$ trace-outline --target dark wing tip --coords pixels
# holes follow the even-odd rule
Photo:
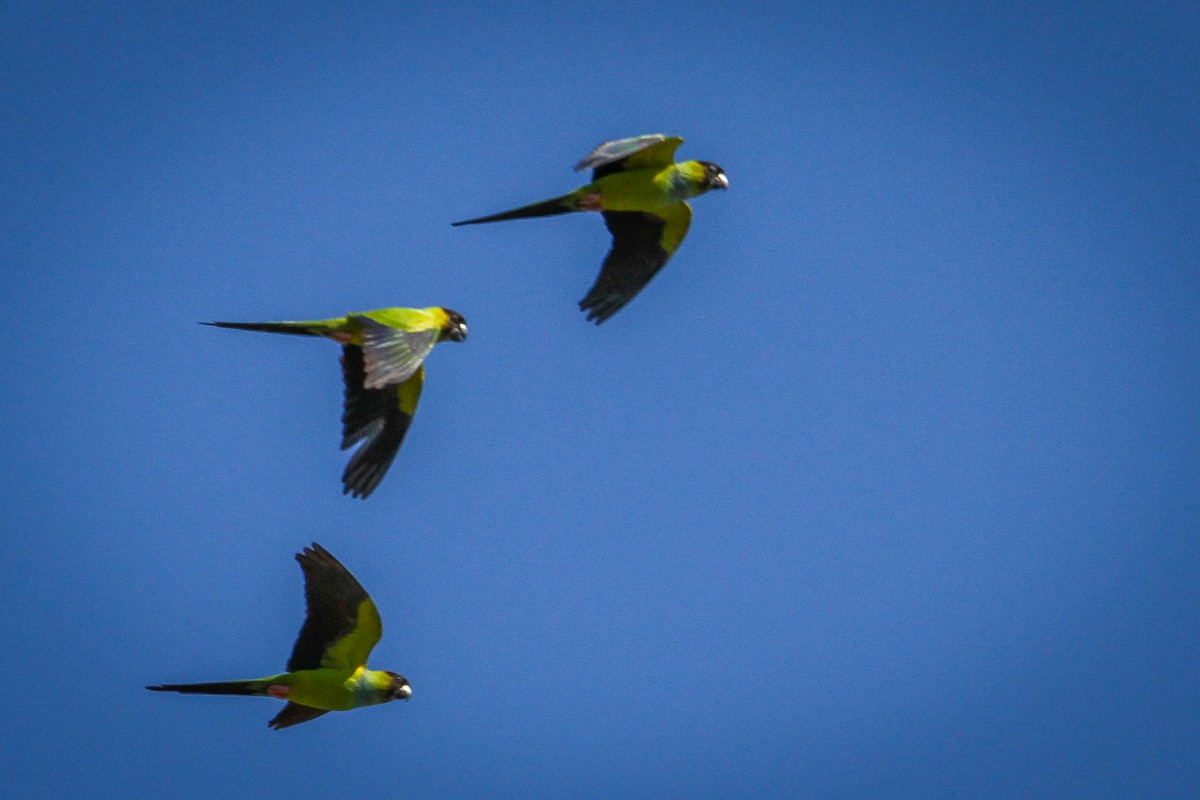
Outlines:
[[[327,550],[314,541],[311,546],[303,548],[302,552],[296,554],[295,559],[300,565],[305,576],[306,588],[309,581],[313,579],[313,573],[322,571],[339,573],[353,577],[342,563]]]
[[[381,389],[366,389],[362,348],[355,345],[347,345],[343,350],[342,364],[345,390],[342,449],[347,449],[357,443],[363,442],[349,460],[342,475],[343,494],[359,499],[367,499],[378,486],[398,453],[412,418],[399,408],[395,385]]]
[[[279,730],[309,721],[327,713],[327,711],[289,702],[279,713],[266,724],[273,730]]]
[[[586,320],[597,325],[602,324],[617,312],[627,302],[627,298],[616,298],[612,297],[594,298],[589,297],[579,302],[579,309],[586,313]]]
[[[366,500],[373,493],[379,482],[377,479],[373,485],[365,485],[365,482],[353,483],[345,483],[342,493],[349,496],[354,499]],[[343,479],[348,481],[350,479]]]
[[[602,265],[600,273],[592,287],[579,303],[580,309],[587,313],[587,320],[599,325],[611,317],[631,301],[666,263],[672,255],[663,249],[660,240],[667,221],[652,212],[617,212],[607,211],[602,214],[613,238],[612,246]]]
[[[586,319],[591,323],[598,325],[604,325],[605,321],[613,315],[617,313],[617,309],[621,307],[612,303],[608,303],[604,306],[584,306],[582,302],[580,304],[580,311],[588,313]]]
[[[389,408],[384,423],[375,430],[351,457],[342,474],[343,492],[357,499],[365,499],[373,493],[385,476],[397,455],[412,418],[397,408]]]
[[[308,563],[315,565],[331,566],[341,570],[345,570],[345,568],[332,554],[316,542],[313,542],[310,546],[303,548],[301,553],[296,554],[295,558],[302,566]]]
[[[362,481],[353,481],[348,477],[343,477],[344,484],[342,492],[344,496],[347,495],[354,499],[366,500],[373,493],[379,482],[377,479],[373,485],[368,486]]]
[[[343,474],[343,494],[358,499],[367,499],[379,485],[391,464],[399,448],[397,443],[395,450],[388,451],[384,448],[374,448],[374,442],[368,442],[361,447],[350,460]]]

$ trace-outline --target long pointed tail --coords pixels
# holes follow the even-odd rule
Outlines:
[[[485,223],[523,218],[540,217],[569,213],[581,210],[575,204],[575,194],[571,193],[563,196],[483,217],[451,223],[456,226]]]
[[[147,686],[146,688],[153,691],[172,691],[182,693],[188,693],[222,695],[261,695],[266,693],[265,689],[266,683],[260,680],[242,681],[220,682],[185,684],[170,684]]]
[[[295,335],[320,336],[320,332],[312,328],[312,323],[304,322],[256,322],[252,323],[232,322],[204,322],[200,324],[223,328],[290,334]]]

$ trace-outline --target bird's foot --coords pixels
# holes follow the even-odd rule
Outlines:
[[[290,687],[286,685],[271,684],[267,688],[267,692],[269,696],[278,699],[287,699],[289,693]]]
[[[602,210],[601,199],[601,195],[595,193],[582,196],[579,200],[579,209],[586,211],[598,211]]]

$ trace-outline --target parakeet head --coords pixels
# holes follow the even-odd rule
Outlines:
[[[703,166],[705,186],[706,190],[717,189],[727,189],[729,185],[728,179],[723,169],[719,166],[713,163],[705,161],[699,161],[698,163]]]
[[[448,319],[441,332],[441,338],[457,342],[463,342],[467,337],[467,325],[464,317],[457,312],[452,310],[443,308],[442,310],[446,313]]]
[[[413,692],[407,680],[402,676],[396,673],[388,671],[386,674],[392,678],[392,682],[388,690],[390,694],[390,699],[395,700],[409,700]]]

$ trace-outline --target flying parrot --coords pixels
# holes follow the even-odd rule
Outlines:
[[[202,323],[218,327],[331,338],[343,346],[341,360],[345,389],[342,450],[364,441],[348,462],[342,477],[343,493],[365,499],[376,489],[397,453],[416,410],[424,380],[423,362],[438,341],[448,340],[458,342],[466,340],[467,324],[461,313],[439,307],[421,309],[389,308],[355,313],[327,320],[243,323],[235,322]]]
[[[268,696],[288,701],[282,711],[269,721],[268,726],[277,730],[314,719],[330,711],[341,711],[397,700],[408,700],[412,693],[408,681],[398,673],[367,669],[367,657],[382,636],[382,625],[376,606],[354,576],[333,556],[317,543],[295,556],[304,573],[307,614],[284,673],[251,680],[208,683],[156,685],[145,687],[149,690],[204,694]]]
[[[600,211],[612,236],[612,245],[595,283],[579,304],[590,322],[603,323],[634,297],[666,263],[682,243],[690,225],[692,211],[686,200],[714,189],[728,189],[728,180],[722,167],[707,161],[674,162],[674,152],[683,141],[682,137],[653,134],[615,140],[600,145],[574,167],[577,172],[592,168],[592,182],[565,195],[488,216],[452,223],[457,226],[531,217],[541,217],[580,211]]]

